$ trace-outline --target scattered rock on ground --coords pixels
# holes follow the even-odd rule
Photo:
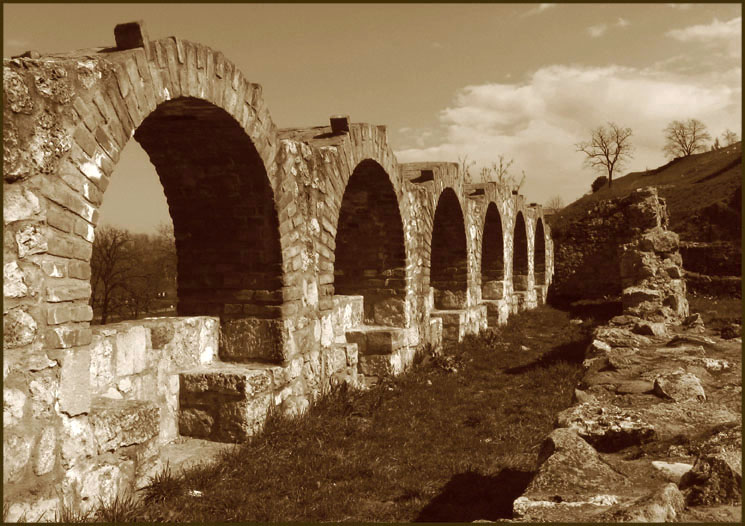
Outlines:
[[[691,470],[692,464],[676,462],[652,461],[652,466],[656,469],[670,482],[677,484],[685,473]]]
[[[613,406],[604,407],[597,403],[584,403],[569,408],[558,414],[557,421],[558,426],[570,428],[601,452],[614,452],[629,446],[641,444],[652,440],[656,434],[653,426],[642,419],[640,414],[633,410],[623,409]]]
[[[681,369],[678,369],[669,373],[665,373],[656,377],[654,383],[654,393],[661,397],[670,399],[676,402],[692,400],[706,401],[706,396],[703,387],[698,377]]]
[[[623,522],[653,522],[658,523],[675,521],[679,514],[683,511],[685,504],[684,498],[675,483],[668,483],[647,496],[642,497],[620,509],[609,511],[598,517],[598,521]]]

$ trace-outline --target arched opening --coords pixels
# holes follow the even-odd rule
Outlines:
[[[170,316],[176,314],[177,296],[176,266],[177,260],[172,222],[163,188],[157,174],[146,153],[136,141],[129,141],[121,152],[100,208],[100,220],[96,229],[91,258],[91,294],[90,303],[93,310],[93,325],[147,317]],[[133,214],[133,203],[137,204]]]
[[[350,177],[343,196],[336,237],[335,264],[335,293],[342,295],[362,295],[364,299],[365,323],[392,326],[405,326],[406,255],[404,241],[403,226],[394,189],[386,172],[379,164],[371,160],[365,160],[358,165]]]
[[[450,188],[446,188],[440,195],[434,217],[431,250],[431,258],[430,283],[434,290],[435,309],[460,309],[466,307],[468,269],[467,268],[467,251],[465,222],[459,201],[454,191]]]
[[[248,135],[227,112],[207,102],[193,98],[180,97],[162,104],[145,119],[135,133],[135,138],[147,153],[159,176],[165,192],[173,224],[177,257],[178,315],[214,315],[226,319],[251,317],[274,318],[280,315],[282,275],[278,220],[273,195],[262,160]],[[133,202],[132,213],[137,213],[137,203]]]
[[[546,280],[546,253],[545,234],[542,220],[540,217],[537,221],[534,243],[534,276],[536,285],[544,285]]]
[[[503,234],[500,214],[497,207],[494,203],[489,203],[485,219],[482,242],[481,276],[482,290],[482,298],[495,300],[503,297],[504,262],[503,249]]]
[[[527,231],[524,218],[522,212],[518,212],[516,218],[513,239],[513,289],[516,291],[524,291],[528,290],[528,275],[529,271]]]

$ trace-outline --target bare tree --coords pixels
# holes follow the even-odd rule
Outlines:
[[[482,182],[496,182],[501,186],[507,187],[510,191],[518,191],[524,183],[526,179],[526,174],[522,170],[522,178],[518,181],[514,176],[509,173],[510,168],[514,163],[513,159],[508,160],[501,153],[498,157],[498,162],[492,162],[490,166],[486,166],[482,167],[480,174]]]
[[[133,262],[130,257],[128,245],[131,241],[131,236],[128,231],[110,226],[102,226],[97,229],[91,259],[91,283],[92,287],[91,306],[96,310],[101,312],[101,323],[106,324],[111,313],[122,307],[124,303],[123,298],[119,293],[124,290],[128,279]]]
[[[725,146],[729,146],[733,144],[739,140],[739,139],[738,135],[734,132],[728,129],[727,129],[723,132],[722,136]]]
[[[545,204],[544,207],[550,209],[559,209],[564,208],[565,204],[562,197],[557,194],[549,199]]]
[[[670,158],[687,157],[699,151],[705,151],[707,142],[711,140],[711,136],[702,122],[695,119],[689,119],[685,122],[676,120],[670,123],[664,130],[666,142],[663,150]]]
[[[458,156],[458,162],[460,166],[460,170],[463,175],[465,183],[470,184],[472,181],[472,177],[470,171],[471,166],[475,165],[475,161],[468,161],[468,156],[467,154],[462,157]]]
[[[609,188],[612,184],[613,174],[624,166],[627,161],[633,158],[633,147],[630,140],[632,133],[631,128],[623,128],[612,122],[608,122],[607,126],[601,126],[591,131],[591,140],[575,144],[576,151],[586,154],[585,164],[593,169],[607,174]]]

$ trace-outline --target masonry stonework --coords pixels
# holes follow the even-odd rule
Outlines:
[[[333,127],[278,130],[263,100],[261,86],[248,80],[220,51],[173,37],[150,41],[141,23],[117,27],[117,47],[4,59],[4,210],[4,496],[10,518],[52,520],[60,504],[80,510],[142,485],[159,468],[158,450],[181,435],[238,443],[260,430],[269,408],[297,415],[331,386],[345,382],[362,388],[406,369],[423,346],[436,347],[506,321],[510,314],[543,302],[553,269],[553,242],[541,210],[494,183],[467,185],[456,163],[398,163],[388,143],[385,127],[336,119]],[[90,261],[100,206],[122,149],[133,136],[146,150],[163,184],[174,226],[178,263],[178,317],[142,320],[92,327]]]

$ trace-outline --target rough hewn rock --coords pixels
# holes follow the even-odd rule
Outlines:
[[[98,398],[92,404],[89,419],[99,454],[106,451],[114,451],[119,448],[145,442],[158,434],[159,416],[159,408],[151,402],[130,400],[115,400],[107,398]]]
[[[646,442],[654,438],[655,430],[652,425],[644,421],[637,411],[621,409],[616,407],[604,407],[598,403],[584,403],[562,411],[557,417],[557,425],[571,429],[595,447],[598,451],[607,452],[617,451],[629,446]]]
[[[686,495],[686,501],[688,505],[707,505],[721,503],[737,503],[741,501],[742,474],[742,451],[727,451],[725,452],[705,454],[697,458],[693,468],[682,477],[680,485]]]
[[[572,429],[561,428],[555,430],[547,437],[542,446],[539,455],[540,466],[536,475],[526,489],[525,493],[513,503],[513,511],[516,517],[529,522],[564,520],[582,510],[588,508],[599,511],[617,502],[614,492],[626,484],[626,479],[602,460],[596,451]]]
[[[4,433],[3,440],[3,460],[4,484],[20,480],[31,456],[31,444],[27,437],[19,434]]]
[[[675,522],[686,505],[682,494],[674,483],[668,483],[649,495],[640,498],[620,509],[609,511],[597,517],[598,522],[651,522],[656,523]]]
[[[659,396],[673,400],[677,402],[692,400],[706,401],[706,396],[703,387],[698,377],[683,370],[679,369],[656,377],[654,383],[654,392]]]
[[[33,317],[28,314],[24,308],[20,307],[9,310],[4,316],[3,333],[4,348],[9,349],[19,347],[30,344],[33,340],[37,331],[37,324]]]
[[[26,296],[28,289],[24,281],[24,274],[15,261],[4,265],[4,296],[7,298],[18,298]]]
[[[691,470],[692,466],[691,464],[676,462],[652,461],[651,463],[654,468],[661,472],[666,479],[672,483],[679,484],[680,481],[684,474]]]

